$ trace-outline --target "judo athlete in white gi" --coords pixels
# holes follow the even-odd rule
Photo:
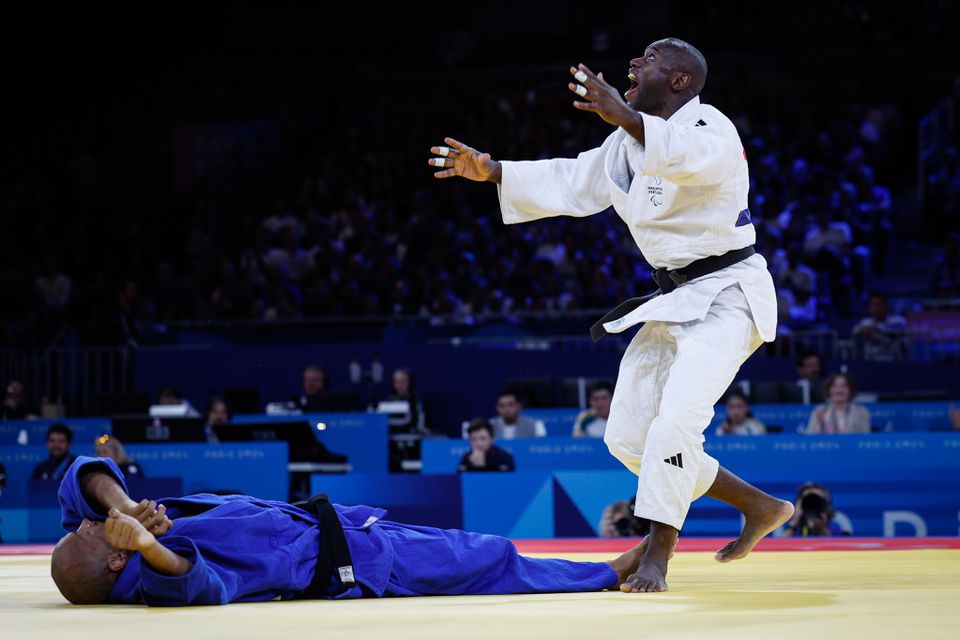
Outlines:
[[[652,521],[651,543],[636,573],[620,588],[626,592],[665,591],[668,554],[692,502],[704,494],[736,506],[746,517],[741,536],[718,551],[715,558],[722,563],[746,556],[758,541],[790,518],[794,507],[749,485],[726,470],[703,450],[703,432],[711,421],[715,403],[732,382],[742,363],[765,341],[774,340],[777,314],[774,287],[764,259],[752,249],[756,237],[748,212],[748,165],[735,125],[717,109],[698,100],[708,72],[702,54],[688,43],[670,38],[653,43],[629,66],[630,89],[623,95],[583,64],[570,68],[575,109],[592,112],[618,128],[599,146],[574,158],[502,163],[452,138],[431,150],[437,178],[459,177],[497,183],[504,223],[511,224],[560,215],[585,217],[613,206],[655,273],[662,294],[647,301],[630,301],[604,318],[599,334],[620,332],[644,322],[623,356],[605,436],[609,451],[639,476],[635,515]]]

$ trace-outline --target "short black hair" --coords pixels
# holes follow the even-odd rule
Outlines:
[[[180,390],[175,386],[169,385],[161,388],[158,395],[158,398],[166,395],[173,396],[177,398],[182,400],[183,396]]]
[[[507,388],[500,391],[497,395],[498,402],[500,398],[507,396],[513,396],[516,401],[523,404],[523,399],[520,394],[520,393],[515,390]]]
[[[484,430],[488,431],[489,435],[493,438],[494,434],[494,429],[488,420],[481,418],[476,418],[471,420],[467,428],[467,433],[468,437],[477,431]]]
[[[598,381],[589,387],[588,392],[588,399],[594,392],[603,390],[608,391],[612,397],[614,391],[614,385],[607,381]]]
[[[730,399],[735,397],[739,398],[749,405],[749,399],[746,394],[739,390],[735,389],[725,394],[723,399],[723,403],[726,404]]]
[[[812,350],[803,352],[796,357],[795,364],[798,368],[804,364],[805,360],[811,357],[815,357],[822,362],[822,358],[818,352]]]
[[[68,444],[71,444],[73,439],[73,431],[66,424],[60,423],[53,423],[48,427],[47,434],[47,438],[54,433],[60,433],[64,435],[67,440]]]

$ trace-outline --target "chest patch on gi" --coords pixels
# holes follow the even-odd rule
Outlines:
[[[664,201],[663,196],[663,178],[659,176],[654,176],[653,180],[653,184],[648,185],[648,194],[650,202],[656,207],[662,206]]]
[[[751,215],[749,209],[743,209],[739,214],[736,222],[735,227],[745,226],[752,223],[751,219]]]

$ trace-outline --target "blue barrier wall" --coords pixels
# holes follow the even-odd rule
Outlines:
[[[389,509],[388,519],[446,528],[452,527],[516,538],[596,537],[603,508],[617,499],[628,499],[636,492],[637,480],[629,471],[530,471],[426,476],[388,475],[366,475],[362,477],[315,478],[312,489],[328,491],[336,502],[379,505]],[[831,487],[839,519],[851,526],[855,536],[957,536],[960,511],[960,474],[955,466],[945,473],[944,468],[885,472],[882,478],[868,477],[863,473],[850,474],[846,469],[811,472],[810,476],[775,470],[751,470],[741,475],[767,492],[792,500],[799,483],[813,478]],[[683,529],[684,535],[696,536],[735,537],[740,530],[740,514],[731,507],[704,497],[693,504]]]
[[[207,445],[203,444],[159,445],[130,445],[126,447],[129,454],[142,468],[146,479],[178,479],[178,484],[151,484],[146,487],[148,491],[176,489],[178,495],[209,491],[230,491],[251,494],[266,499],[287,500],[289,488],[289,478],[286,467],[288,457],[286,443],[265,443]],[[59,525],[60,512],[56,500],[57,483],[44,483],[38,487],[28,481],[33,468],[48,456],[45,446],[7,447],[0,447],[0,460],[7,469],[8,483],[0,498],[0,532],[6,542],[37,542],[55,540],[62,534]],[[92,446],[77,446],[71,450],[80,455],[93,455]],[[130,491],[139,490],[139,483],[134,483]],[[154,498],[165,497],[153,493]]]
[[[389,509],[387,520],[445,528],[463,528],[460,478],[454,475],[434,476],[369,474],[351,474],[347,475],[313,475],[311,485],[311,493],[325,492],[336,504],[369,504]]]
[[[313,476],[313,490],[328,492],[335,502],[372,504],[391,508],[391,519],[442,527],[463,527],[481,532],[518,537],[594,536],[603,507],[615,500],[629,498],[636,490],[636,478],[609,455],[601,441],[590,439],[552,438],[501,442],[516,455],[518,473],[451,474],[467,445],[463,440],[436,440],[423,442],[424,475],[373,473]],[[960,432],[924,433],[906,432],[840,436],[708,437],[704,447],[725,466],[772,494],[792,499],[798,485],[810,479],[830,486],[836,507],[858,535],[957,535],[960,512]],[[283,443],[248,444],[130,445],[129,452],[143,467],[147,478],[181,477],[184,491],[233,490],[279,500],[287,496],[286,449]],[[51,497],[30,496],[26,480],[35,465],[47,455],[44,447],[0,447],[0,460],[8,470],[9,486],[0,498],[0,530],[8,541],[46,540],[58,517]],[[740,517],[732,508],[704,498],[693,505],[683,532],[687,535],[733,536],[739,531]],[[90,446],[74,448],[77,453],[90,453]]]
[[[895,512],[915,513],[925,533],[932,535],[957,535],[960,510],[960,434],[946,432],[828,436],[777,436],[758,438],[708,438],[705,449],[738,475],[774,494],[791,500],[800,484],[810,479],[830,486],[838,509],[850,520],[857,535],[883,535],[892,531],[900,535],[916,535],[917,528],[903,523],[890,530],[885,528],[884,517],[895,519]],[[512,474],[465,474],[463,478],[464,525],[489,533],[515,536],[594,535],[603,508],[615,499],[626,499],[636,491],[636,479],[611,457],[599,440],[563,439],[502,441],[500,445],[514,453],[518,471]],[[694,535],[734,535],[740,527],[739,515],[732,508],[705,498],[695,504],[683,532]],[[467,447],[464,441],[428,441],[423,444],[424,473],[450,473]]]

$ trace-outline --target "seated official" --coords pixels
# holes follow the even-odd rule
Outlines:
[[[509,390],[504,390],[498,394],[496,408],[498,414],[489,421],[494,430],[495,437],[502,440],[517,439],[539,438],[547,435],[546,427],[542,420],[533,419],[522,414],[523,402],[516,392]]]
[[[59,495],[64,529],[71,531],[58,542],[51,557],[51,576],[65,598],[75,604],[145,604],[155,606],[213,605],[234,602],[315,598],[330,599],[395,596],[581,592],[620,588],[637,566],[646,548],[646,541],[612,561],[604,563],[521,557],[510,540],[494,536],[408,525],[382,520],[385,510],[372,507],[331,505],[323,500],[305,507],[240,495],[220,496],[207,493],[163,500],[159,507],[153,502],[134,503],[127,494],[123,476],[112,460],[80,457],[62,482]]]
[[[37,465],[32,472],[30,481],[60,481],[64,476],[77,457],[70,452],[70,447],[72,443],[73,432],[66,424],[57,423],[50,425],[47,431],[46,445],[48,450],[48,458]]]
[[[610,410],[614,388],[610,383],[600,382],[591,387],[588,395],[589,409],[580,413],[575,420],[572,437],[584,437],[603,438]]]
[[[216,426],[227,424],[232,420],[232,413],[224,399],[218,398],[212,398],[207,408],[206,413],[205,435],[209,443],[220,443],[215,431]]]
[[[494,445],[494,431],[492,426],[488,421],[478,417],[471,422],[467,429],[467,435],[472,449],[461,458],[457,468],[458,472],[487,471],[515,471],[515,466],[513,457],[511,453]]]

